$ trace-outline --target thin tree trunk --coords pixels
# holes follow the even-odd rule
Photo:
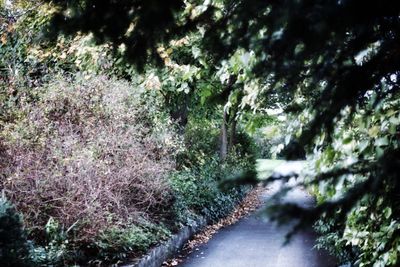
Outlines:
[[[220,159],[221,161],[225,161],[227,157],[229,150],[229,138],[228,134],[229,122],[229,116],[228,112],[224,109],[223,115],[223,119],[221,127],[220,142]],[[233,75],[231,75],[227,84],[225,91],[229,93],[230,94],[235,83],[237,79],[237,77]],[[236,113],[236,109],[233,113],[234,114]]]
[[[170,108],[170,117],[173,121],[177,122],[178,127],[178,131],[180,134],[184,134],[184,130],[187,124],[188,120],[189,109],[190,95],[186,94],[183,99],[177,98],[179,99],[175,99],[169,95],[165,95],[164,97],[167,104]]]
[[[223,114],[223,119],[221,127],[220,142],[220,159],[221,161],[225,161],[228,153],[228,143],[227,122],[227,113],[225,110]]]
[[[235,117],[236,116],[233,116],[231,124],[230,135],[229,140],[228,151],[231,151],[233,148],[236,142],[236,135],[237,121]]]
[[[237,123],[237,119],[236,119],[239,107],[239,103],[235,103],[231,110],[229,125],[230,123],[230,132],[228,148],[228,153],[232,151],[233,148],[236,143],[236,139]]]

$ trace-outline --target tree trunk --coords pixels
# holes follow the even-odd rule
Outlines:
[[[188,106],[188,102],[186,99],[179,108],[178,106],[178,109],[171,112],[170,111],[170,116],[179,126],[179,130],[182,134],[184,131],[184,129],[187,124],[188,120],[188,113],[189,111]]]
[[[184,94],[186,95],[181,98],[176,98],[172,97],[169,95],[165,95],[164,97],[168,107],[170,108],[170,118],[178,124],[178,133],[183,134],[188,121],[189,107],[190,97],[192,97],[188,94]]]
[[[230,121],[229,117],[235,118],[236,110],[237,109],[235,106],[235,110],[232,110],[233,117],[229,116],[228,112],[224,109],[223,115],[223,119],[221,127],[220,142],[220,159],[221,161],[225,161],[227,157],[229,151],[230,143],[234,141],[234,136],[228,136],[229,133],[228,133]],[[230,94],[235,83],[237,79],[237,77],[233,75],[232,74],[229,78],[227,85],[224,91],[225,91]],[[236,122],[234,122],[234,126],[236,129]]]
[[[221,161],[225,161],[228,153],[228,143],[227,120],[227,113],[225,110],[223,114],[223,119],[221,127],[220,142],[220,159]]]
[[[236,116],[233,116],[231,124],[230,135],[229,140],[228,151],[231,151],[233,148],[236,142],[236,131],[237,123]]]

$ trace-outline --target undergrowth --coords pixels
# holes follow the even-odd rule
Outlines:
[[[184,140],[178,135],[174,124],[162,110],[160,98],[139,84],[133,86],[127,82],[101,76],[89,77],[78,76],[69,77],[61,76],[32,91],[13,106],[13,115],[1,123],[1,188],[4,194],[22,216],[15,214],[14,221],[20,223],[15,240],[21,240],[20,250],[27,251],[26,257],[23,252],[15,258],[28,265],[41,266],[57,266],[89,264],[94,265],[116,263],[141,254],[199,216],[214,220],[229,213],[244,194],[245,188],[223,191],[218,188],[218,181],[250,164],[248,155],[240,157],[233,156],[221,165],[216,153],[215,141],[208,142],[207,151],[185,149]],[[219,132],[211,129],[200,133],[198,138],[216,140]],[[14,252],[6,251],[5,259]],[[182,157],[191,161],[179,162]]]

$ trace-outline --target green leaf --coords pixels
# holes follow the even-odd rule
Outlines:
[[[370,128],[368,132],[370,136],[371,137],[377,137],[377,136],[379,133],[379,127],[377,126],[373,126],[375,127]]]
[[[342,142],[343,144],[347,144],[352,143],[350,142],[354,139],[350,136],[349,136],[345,138],[344,138]]]
[[[392,209],[390,207],[386,207],[383,212],[384,215],[386,219],[389,219],[392,213]]]
[[[195,59],[199,57],[201,55],[201,51],[197,46],[193,46],[192,48],[192,52],[193,56]]]
[[[379,138],[375,141],[375,145],[379,147],[382,146],[387,146],[389,143],[388,137],[386,135],[385,137]]]

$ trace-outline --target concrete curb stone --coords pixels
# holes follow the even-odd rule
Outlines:
[[[208,224],[208,219],[201,217],[189,226],[183,227],[177,234],[173,235],[170,239],[150,250],[146,255],[139,259],[134,262],[129,263],[119,266],[122,267],[161,267],[162,263],[172,256],[176,254],[191,237],[202,229]]]

